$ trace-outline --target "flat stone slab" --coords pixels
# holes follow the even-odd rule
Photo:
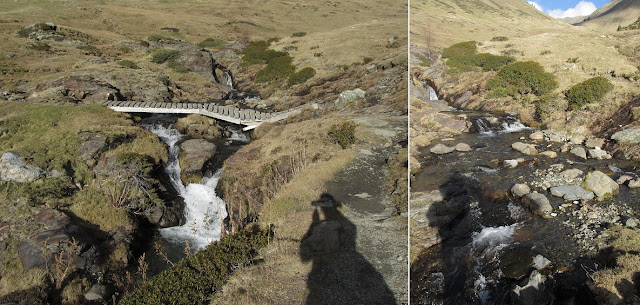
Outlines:
[[[562,198],[569,201],[580,200],[590,200],[594,198],[594,193],[590,191],[585,190],[581,187],[576,185],[560,185],[562,186],[557,186],[550,189],[552,195],[558,197]]]

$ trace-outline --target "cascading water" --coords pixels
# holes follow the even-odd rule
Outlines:
[[[227,128],[231,134],[228,139],[232,141],[234,141],[242,143],[248,143],[251,139],[244,133],[239,129],[231,127]]]
[[[170,178],[172,184],[179,194],[185,201],[184,216],[186,220],[184,225],[160,229],[160,234],[165,238],[176,243],[184,243],[187,239],[193,247],[200,249],[214,241],[219,240],[222,228],[222,222],[227,216],[225,202],[214,192],[220,176],[221,170],[217,171],[213,176],[203,178],[202,183],[191,183],[185,187],[182,183],[180,176],[181,171],[178,159],[179,149],[178,143],[183,136],[173,126],[167,127],[157,124],[144,126],[156,135],[169,146],[169,159],[165,170]]]
[[[429,99],[432,100],[437,100],[439,99],[436,92],[435,91],[431,86],[427,85],[427,87],[429,91]]]

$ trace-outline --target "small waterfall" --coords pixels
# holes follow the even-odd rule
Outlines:
[[[429,93],[429,100],[439,100],[439,99],[436,92],[431,86],[427,85],[427,86]]]
[[[244,143],[248,143],[250,140],[249,136],[240,129],[239,128],[229,127],[228,130],[231,134],[228,138],[229,140]]]
[[[226,80],[226,85],[228,85],[232,90],[236,90],[235,89],[233,85],[233,79],[231,75],[228,70],[223,70]]]
[[[473,124],[477,129],[479,134],[486,136],[494,136],[495,132],[491,129],[489,122],[483,117],[470,117],[469,119],[471,120]]]
[[[172,126],[167,127],[157,124],[144,126],[156,135],[169,146],[169,160],[165,169],[173,185],[185,202],[184,216],[186,220],[185,225],[160,229],[160,234],[165,238],[176,243],[183,243],[188,239],[194,248],[200,249],[221,238],[222,222],[227,216],[225,202],[215,194],[215,189],[221,173],[221,169],[212,176],[203,178],[202,183],[191,183],[185,187],[182,183],[180,176],[181,171],[178,159],[179,151],[178,143],[183,136]]]
[[[519,119],[512,117],[506,117],[502,123],[502,128],[501,132],[506,133],[520,132],[521,131],[530,129],[532,128],[528,127],[522,123]]]

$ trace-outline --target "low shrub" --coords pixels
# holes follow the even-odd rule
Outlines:
[[[267,66],[262,69],[257,73],[256,78],[256,82],[268,82],[273,83],[282,80],[287,79],[295,72],[295,67],[292,63],[292,58],[287,55],[271,59],[267,62]]]
[[[152,54],[151,61],[155,63],[163,63],[168,61],[172,61],[176,59],[181,55],[180,51],[176,50],[162,49],[161,49],[154,51]]]
[[[336,124],[332,125],[327,133],[332,142],[340,145],[344,149],[355,143],[356,138],[355,137],[355,133],[356,123],[349,121],[340,124]]]
[[[173,61],[172,61],[168,63],[168,67],[178,73],[186,73],[190,72],[190,69],[181,63]]]
[[[603,77],[595,77],[577,84],[567,90],[565,94],[570,108],[574,110],[580,108],[584,105],[590,103],[600,101],[606,93],[613,89],[614,85],[607,79]]]
[[[35,42],[28,43],[26,47],[33,50],[47,52],[51,50],[51,46],[48,44],[43,42],[35,41]]]
[[[543,67],[539,63],[530,61],[524,62],[516,62],[505,66],[500,69],[494,78],[490,79],[487,83],[487,89],[494,91],[498,90],[492,94],[509,95],[516,98],[516,95],[533,94],[540,96],[551,92],[559,86],[553,74],[545,72]]]
[[[146,282],[123,298],[120,303],[124,305],[143,304],[153,305],[158,304],[208,304],[215,291],[220,290],[234,270],[240,266],[250,264],[260,248],[264,247],[271,235],[270,230],[252,231],[244,230],[232,235],[226,236],[219,241],[211,244],[194,255],[183,259],[173,266]]]
[[[166,38],[160,35],[159,35],[151,34],[153,35],[149,35],[147,39],[150,42],[158,42],[162,40],[165,40]]]
[[[514,58],[507,56],[501,56],[485,53],[477,54],[477,46],[475,41],[468,41],[455,44],[444,50],[442,54],[442,57],[447,59],[447,66],[448,66],[455,71],[460,72],[472,71],[479,70],[479,68],[484,71],[495,71],[506,65],[515,61]]]
[[[302,37],[307,35],[307,33],[305,32],[296,32],[292,34],[291,37]]]
[[[287,56],[287,53],[273,50],[269,48],[270,43],[265,41],[256,41],[249,44],[244,48],[242,52],[243,56],[242,59],[245,64],[258,64],[267,63],[272,60],[279,57]]]
[[[306,67],[297,72],[290,75],[288,79],[288,86],[290,87],[294,85],[306,82],[309,79],[316,75],[316,70],[310,67]]]
[[[362,64],[363,63],[365,65],[373,61],[373,58],[369,57],[364,57],[363,60]]]
[[[92,45],[85,45],[83,46],[77,46],[76,48],[80,50],[84,51],[85,55],[101,56],[102,54],[100,50],[96,47]]]
[[[504,36],[496,36],[492,38],[491,41],[505,41],[509,40],[508,37]]]
[[[550,50],[545,50],[541,52],[540,55],[547,55],[552,53],[552,51]]]
[[[204,48],[216,48],[221,46],[225,44],[226,43],[224,40],[216,38],[208,38],[202,41],[203,42],[198,43],[198,46]]]

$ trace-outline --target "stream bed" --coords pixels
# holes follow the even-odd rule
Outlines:
[[[552,196],[548,191],[549,186],[565,183],[554,180],[562,170],[579,169],[586,174],[597,169],[615,180],[624,174],[637,178],[637,163],[621,160],[582,159],[561,149],[568,142],[534,141],[528,137],[534,131],[509,115],[466,111],[453,111],[453,115],[461,116],[474,124],[470,131],[452,139],[443,139],[421,150],[420,162],[422,170],[412,178],[412,214],[421,216],[438,235],[441,241],[423,251],[413,263],[411,269],[411,304],[596,304],[594,297],[586,285],[589,273],[608,263],[603,257],[599,245],[601,238],[606,237],[606,229],[615,225],[623,225],[627,219],[640,215],[638,205],[634,199],[640,194],[639,190],[620,185],[619,194],[603,200],[568,201]],[[530,212],[520,200],[511,195],[511,187],[517,183],[529,184],[532,190],[545,195],[553,207],[552,217],[544,218]],[[534,143],[538,151],[557,151],[557,159],[541,155],[527,156],[511,148],[513,142]],[[471,150],[438,155],[428,151],[435,144],[454,146],[458,143],[467,143]],[[414,205],[421,197],[432,198],[437,193],[434,205]],[[516,168],[506,167],[503,161],[519,159]]]

